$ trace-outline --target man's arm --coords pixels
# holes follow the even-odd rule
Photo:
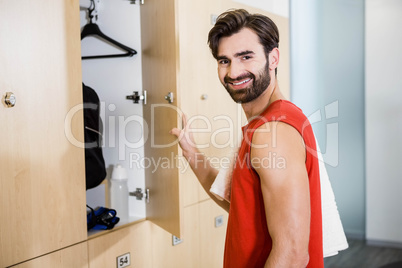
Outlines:
[[[251,154],[251,162],[255,170],[259,174],[267,221],[268,229],[272,239],[272,249],[264,268],[273,267],[306,267],[309,260],[308,250],[310,227],[310,199],[308,175],[305,166],[305,162],[306,156],[304,144],[301,136],[296,129],[287,124],[279,122],[269,122],[257,129],[253,136]]]
[[[215,195],[210,192],[210,189],[218,173],[218,170],[214,168],[208,160],[203,153],[202,153],[196,148],[192,133],[187,124],[187,120],[185,115],[183,115],[183,129],[174,128],[169,132],[179,138],[179,143],[183,151],[183,155],[189,163],[192,169],[199,181],[202,186],[208,195],[220,206],[228,212],[230,203],[225,200],[221,200],[217,199]]]

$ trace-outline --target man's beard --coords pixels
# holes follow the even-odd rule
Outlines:
[[[252,101],[259,97],[268,87],[270,83],[271,79],[269,72],[269,65],[267,60],[267,63],[258,73],[257,77],[253,74],[249,72],[234,79],[228,78],[230,77],[225,76],[224,81],[225,82],[224,86],[232,98],[236,103],[247,103]],[[232,83],[234,81],[240,81],[248,78],[253,79],[253,84],[247,88],[236,90],[231,89],[229,83]]]

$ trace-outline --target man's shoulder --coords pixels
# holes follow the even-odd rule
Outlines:
[[[249,125],[250,129],[255,130],[269,127],[270,124],[266,124],[272,121],[271,125],[275,125],[275,122],[281,122],[290,125],[298,130],[300,130],[310,123],[309,123],[308,119],[301,109],[291,102],[286,100],[281,99],[274,102],[257,118],[256,118],[252,124]]]
[[[291,117],[300,118],[306,118],[306,117],[302,110],[297,106],[293,103],[289,101],[281,99],[282,100],[278,100],[271,104],[271,109],[268,109],[266,115],[269,119],[271,116],[271,119],[276,118],[279,120],[276,121],[281,121],[280,119],[283,118]]]

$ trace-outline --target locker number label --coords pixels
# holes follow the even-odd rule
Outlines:
[[[117,268],[121,268],[129,266],[131,263],[130,257],[130,253],[127,253],[123,255],[117,257]]]

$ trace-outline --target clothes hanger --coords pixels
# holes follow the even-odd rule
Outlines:
[[[82,31],[81,34],[81,40],[88,36],[96,36],[125,51],[126,53],[119,54],[101,55],[87,56],[83,56],[82,59],[90,59],[103,58],[126,57],[130,57],[138,53],[137,52],[137,51],[120,43],[104,34],[96,23],[93,23],[93,19],[94,15],[92,14],[95,9],[95,4],[94,0],[91,0],[91,5],[88,9],[89,14],[90,22],[84,26]]]

